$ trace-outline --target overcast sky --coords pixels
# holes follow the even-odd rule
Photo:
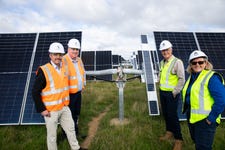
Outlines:
[[[132,51],[140,50],[141,46],[140,41],[140,34],[148,34],[151,41],[151,35],[152,31],[172,31],[193,32],[197,31],[206,32],[225,32],[225,0],[141,0],[0,0],[0,33],[19,33],[44,32],[82,31],[82,50],[113,50],[113,53],[119,53],[128,57]]]

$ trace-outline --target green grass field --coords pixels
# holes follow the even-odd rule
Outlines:
[[[100,120],[97,132],[88,148],[90,150],[170,150],[173,146],[173,142],[160,142],[158,139],[160,135],[164,134],[165,130],[164,122],[162,116],[149,116],[146,93],[145,84],[140,82],[139,80],[132,80],[134,81],[127,82],[124,91],[124,117],[129,120],[129,124],[123,125],[110,125],[110,121],[114,118],[119,118],[118,89],[115,83],[103,82],[102,81],[98,82],[93,81],[87,83],[87,86],[83,94],[82,110],[79,122],[80,130],[81,134],[86,135],[88,134],[88,123],[91,122],[93,117],[96,117],[103,112],[107,108],[109,108],[104,117]],[[23,125],[18,126],[0,126],[0,150],[43,150],[47,149],[46,142],[46,129],[44,125]],[[223,119],[222,122],[217,129],[214,141],[213,150],[225,150],[225,122]],[[186,121],[181,122],[181,127],[184,140],[183,150],[193,150],[194,146],[190,138],[190,137]],[[65,150],[70,149],[67,140],[58,142],[58,150]],[[82,143],[84,140],[78,137],[79,143]],[[61,133],[59,129],[57,133]]]

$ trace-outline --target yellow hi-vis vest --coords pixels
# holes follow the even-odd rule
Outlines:
[[[56,71],[54,67],[49,63],[45,64],[47,65],[41,66],[41,70],[42,69],[46,79],[46,87],[42,90],[41,94],[42,100],[45,106],[48,111],[57,111],[62,109],[64,107],[62,106],[67,106],[69,103],[69,97],[68,80],[65,69],[62,66],[60,73],[60,74]]]
[[[208,89],[208,84],[210,79],[213,75],[215,73],[214,71],[204,70],[199,74],[199,75],[195,82],[193,84],[191,88],[190,99],[191,110],[190,111],[190,123],[195,123],[206,118],[209,114],[212,108],[213,103],[214,105],[214,100],[210,94],[209,90]],[[187,82],[186,82],[182,91],[182,95],[183,103],[184,103],[187,90],[190,80],[190,75],[188,79]],[[220,114],[216,121],[219,125],[220,121],[221,115]]]
[[[67,54],[63,56],[63,65],[65,66],[66,72],[68,72],[69,88],[69,93],[77,93],[78,91],[78,82],[76,70],[73,63],[71,59],[68,55],[69,54]],[[76,60],[78,61],[78,66],[82,80],[83,84],[83,87],[81,88],[84,88],[84,83],[85,85],[86,80],[84,76],[85,76],[85,72],[82,60],[78,57]]]
[[[176,86],[178,83],[178,78],[176,74],[172,74],[172,70],[174,66],[174,65],[178,59],[179,58],[177,58],[173,56],[165,65],[164,61],[163,59],[160,63],[160,90],[165,91],[173,91],[173,90]]]

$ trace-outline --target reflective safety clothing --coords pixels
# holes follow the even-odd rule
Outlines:
[[[191,88],[190,99],[190,123],[195,123],[206,118],[209,114],[211,111],[213,103],[214,105],[214,100],[211,95],[208,88],[209,81],[215,72],[214,71],[204,70],[199,74],[199,75],[195,82],[193,84]],[[189,77],[183,88],[182,93],[182,97],[184,104],[185,102],[185,98],[188,86],[190,82],[190,77]],[[216,121],[219,125],[221,116],[220,114],[219,117],[217,117]]]
[[[46,87],[42,90],[41,94],[42,100],[48,111],[56,111],[60,110],[65,106],[69,105],[69,97],[68,80],[65,69],[62,67],[59,74],[50,63],[45,64],[47,65],[41,66],[41,70],[42,69],[46,79]]]
[[[176,86],[178,83],[178,77],[177,75],[172,73],[172,68],[173,70],[174,65],[178,59],[179,58],[174,57],[172,58],[166,63],[165,63],[163,59],[160,63],[160,90],[165,91],[173,91],[173,90]]]
[[[76,70],[74,67],[74,65],[71,59],[67,53],[65,56],[64,54],[63,60],[63,64],[65,67],[67,74],[68,72],[69,88],[69,93],[77,93],[78,91],[78,82]],[[82,78],[83,86],[84,89],[84,84],[86,81],[84,80],[86,80],[84,76],[85,76],[85,72],[82,60],[78,57],[77,56],[76,60],[78,64],[79,71]]]

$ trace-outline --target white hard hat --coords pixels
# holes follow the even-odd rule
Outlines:
[[[49,52],[52,53],[59,53],[64,54],[65,53],[64,48],[62,44],[57,42],[55,42],[51,44],[49,48]]]
[[[79,40],[75,39],[70,39],[68,43],[68,47],[73,48],[80,49],[80,44]]]
[[[203,52],[199,50],[195,50],[190,54],[189,58],[189,62],[192,62],[190,61],[196,58],[203,57],[207,59],[208,59],[208,56]]]
[[[171,45],[170,41],[166,40],[163,40],[160,44],[159,50],[161,51],[172,47],[172,43]]]

